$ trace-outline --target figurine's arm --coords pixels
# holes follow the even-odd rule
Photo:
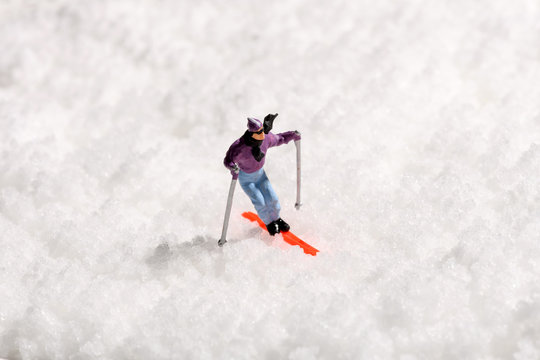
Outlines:
[[[289,143],[292,140],[300,140],[301,136],[299,132],[297,131],[290,131],[281,133],[277,134],[274,134],[270,132],[267,136],[271,137],[270,138],[270,142],[269,147],[279,146],[285,144]]]
[[[224,166],[231,171],[231,176],[232,174],[234,180],[238,178],[238,165],[236,164],[236,160],[235,160],[237,152],[237,141],[230,146],[230,147],[226,154],[225,158],[224,159]]]

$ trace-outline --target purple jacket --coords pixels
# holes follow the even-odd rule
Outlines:
[[[247,173],[252,173],[262,168],[265,163],[266,156],[258,163],[251,153],[251,147],[244,143],[244,139],[241,137],[232,144],[226,154],[224,160],[224,164],[231,172],[234,179],[238,179],[238,174],[236,174],[232,171],[234,167],[235,162],[241,170]],[[268,148],[281,145],[286,144],[292,140],[300,140],[300,135],[295,133],[295,131],[289,131],[284,133],[274,134],[270,131],[265,137],[260,147],[262,152],[266,153]]]

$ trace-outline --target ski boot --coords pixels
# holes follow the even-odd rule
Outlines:
[[[277,220],[266,225],[268,232],[271,236],[274,236],[275,234],[280,232],[280,228]]]
[[[279,229],[280,232],[288,232],[290,230],[290,226],[281,218],[275,221],[277,222]]]

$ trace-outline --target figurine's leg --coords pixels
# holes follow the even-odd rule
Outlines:
[[[265,206],[263,211],[268,219],[271,221],[264,223],[266,224],[278,220],[280,217],[280,210],[281,208],[278,197],[273,188],[268,178],[264,172],[258,185],[258,186],[264,198]]]
[[[239,176],[240,184],[242,188],[246,194],[250,199],[256,210],[259,216],[266,225],[274,220],[268,220],[268,217],[265,211],[266,206],[265,199],[261,191],[258,187],[256,182],[251,181],[247,180],[247,176],[242,176],[242,171]]]

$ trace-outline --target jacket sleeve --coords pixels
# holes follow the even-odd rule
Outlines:
[[[268,135],[270,138],[269,148],[270,147],[278,146],[289,143],[292,140],[300,140],[301,138],[300,134],[295,132],[296,131],[289,131],[287,132],[280,133],[278,134],[274,134],[270,132]]]
[[[235,141],[230,147],[226,153],[225,157],[223,162],[225,167],[230,170],[231,174],[233,177],[233,179],[237,179],[238,175],[234,170],[236,162],[237,148],[237,144]]]

